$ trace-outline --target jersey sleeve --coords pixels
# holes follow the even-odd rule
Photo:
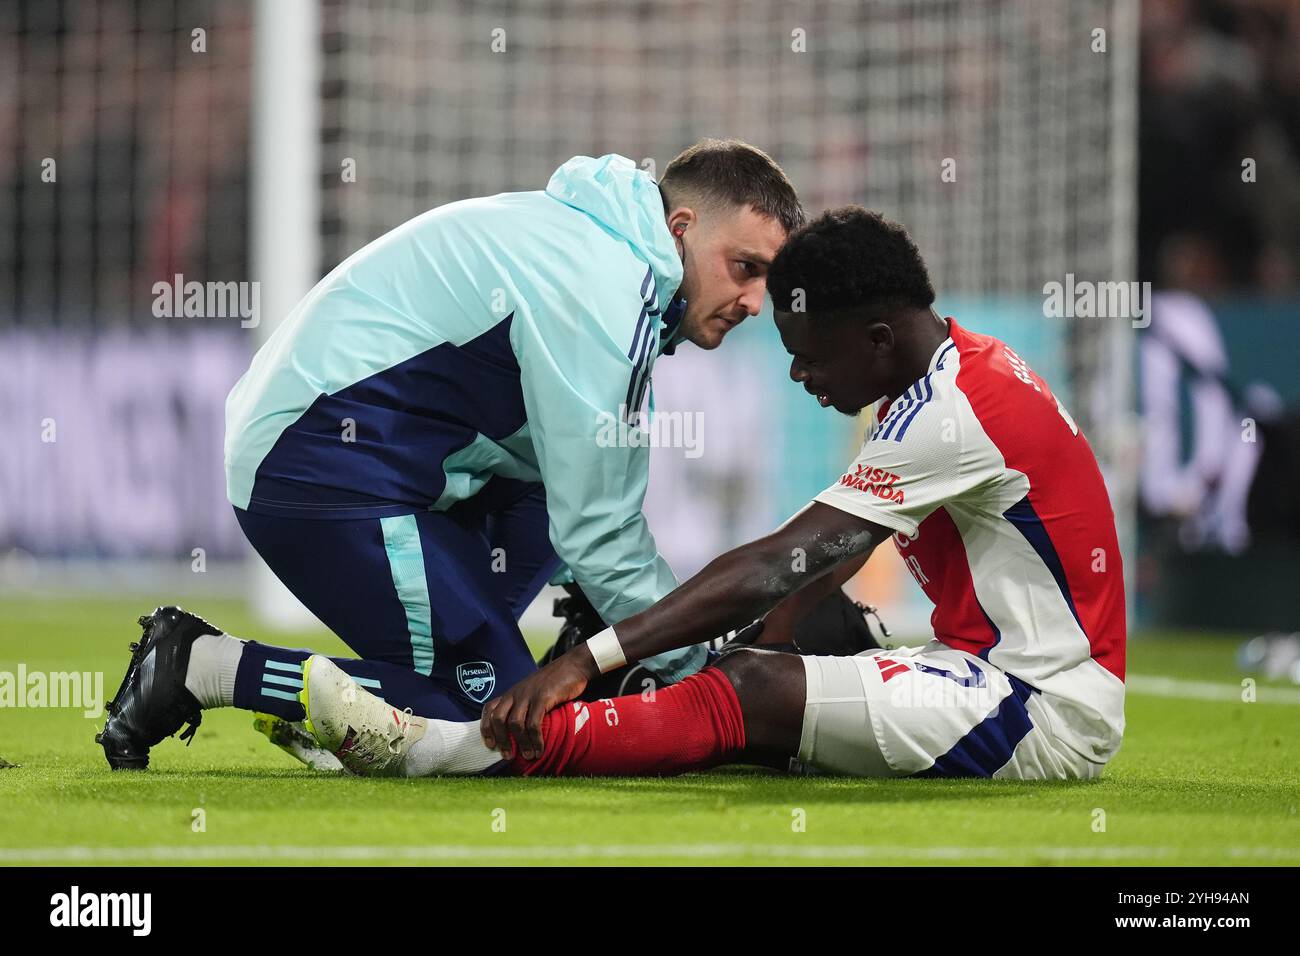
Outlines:
[[[546,491],[550,539],[559,556],[605,622],[611,626],[651,606],[675,587],[678,581],[659,552],[642,510],[648,482],[649,444],[629,440],[637,429],[627,423],[629,404],[649,373],[657,342],[651,304],[625,284],[619,289],[591,289],[576,308],[553,314],[536,314],[512,329],[530,431]],[[700,647],[679,649],[644,662],[656,673],[672,681],[688,675],[704,663],[705,651]]]
[[[1003,470],[990,443],[980,441],[977,428],[956,402],[935,396],[935,387],[925,378],[892,404],[883,419],[872,424],[858,456],[838,480],[814,499],[908,536],[914,536],[920,523],[940,506],[972,494],[998,480]]]

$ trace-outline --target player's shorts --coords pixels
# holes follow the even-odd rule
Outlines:
[[[1087,759],[1058,739],[1053,726],[1061,721],[1043,695],[1024,682],[973,655],[934,641],[921,647],[880,650],[847,657],[804,657],[807,693],[797,769],[871,777],[993,777],[1003,779],[1083,779],[1097,777],[1103,765]]]

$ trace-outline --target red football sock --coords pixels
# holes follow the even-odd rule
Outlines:
[[[576,701],[556,708],[545,717],[542,724],[543,746],[541,756],[528,762],[522,758],[515,743],[510,768],[519,775],[669,775],[716,766],[740,754],[745,744],[743,717],[738,698],[728,678],[717,668],[708,668],[677,684],[657,691],[649,700],[638,694],[588,703]]]

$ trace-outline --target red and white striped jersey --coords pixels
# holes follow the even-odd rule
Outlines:
[[[935,606],[931,620],[936,640],[989,661],[1043,693],[1067,726],[1054,728],[1061,739],[1091,760],[1106,761],[1118,750],[1124,727],[1125,605],[1122,564],[1111,505],[1092,449],[1048,386],[1010,347],[991,337],[969,332],[948,318],[949,335],[932,357],[928,372],[901,395],[877,409],[861,451],[847,473],[815,499],[888,528],[907,567]]]

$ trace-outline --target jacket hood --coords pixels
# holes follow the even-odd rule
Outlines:
[[[589,215],[607,229],[626,240],[653,271],[659,293],[660,308],[665,310],[681,284],[683,273],[682,264],[665,220],[661,195],[655,180],[630,159],[616,154],[608,154],[597,158],[577,155],[558,168],[548,183],[545,192],[554,198]]]

